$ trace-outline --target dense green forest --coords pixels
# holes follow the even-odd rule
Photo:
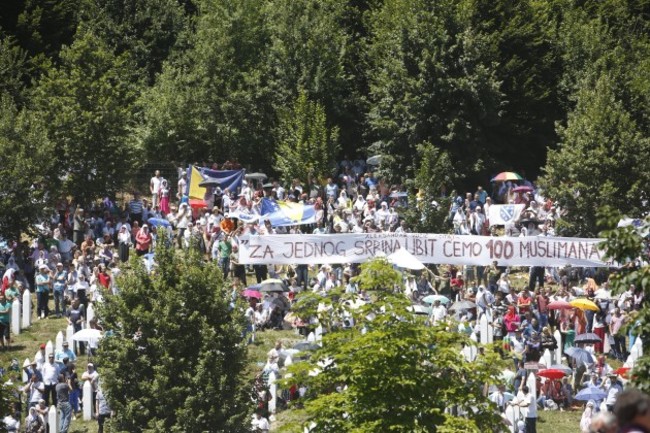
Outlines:
[[[584,213],[585,222],[575,221],[575,232],[588,232],[595,219],[594,202],[606,202],[626,213],[637,214],[648,208],[648,172],[643,165],[650,153],[650,0],[32,0],[5,2],[0,12],[0,173],[5,180],[0,229],[7,229],[9,221],[34,214],[47,201],[65,195],[82,202],[124,189],[146,161],[192,162],[236,160],[249,169],[278,174],[277,152],[291,145],[291,129],[301,122],[326,123],[324,144],[341,158],[385,154],[381,172],[395,183],[414,177],[419,168],[418,149],[426,144],[435,147],[450,165],[456,188],[473,188],[501,170],[515,170],[538,183],[573,214]],[[318,119],[307,119],[304,113],[317,113]]]

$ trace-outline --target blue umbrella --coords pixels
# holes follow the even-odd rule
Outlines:
[[[426,303],[431,304],[435,302],[437,300],[441,302],[441,304],[447,304],[451,301],[448,298],[442,295],[430,295],[425,297],[424,297],[422,301]]]
[[[171,223],[167,220],[162,218],[149,218],[147,222],[152,226],[158,227],[163,226],[161,227],[169,228],[171,227]]]
[[[592,400],[597,401],[602,400],[607,397],[607,393],[599,387],[590,386],[581,390],[575,395],[574,399],[584,401]]]
[[[589,352],[584,349],[575,347],[571,347],[566,350],[566,354],[575,359],[578,365],[583,364],[590,364],[594,362],[593,356]]]

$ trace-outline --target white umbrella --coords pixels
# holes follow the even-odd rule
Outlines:
[[[382,155],[376,155],[369,157],[366,162],[369,165],[378,165],[380,164],[382,159]]]
[[[72,339],[75,341],[88,342],[92,340],[100,339],[102,336],[101,331],[96,329],[88,328],[89,329],[84,329],[73,334]]]
[[[409,269],[414,270],[421,270],[425,268],[424,264],[416,257],[404,248],[401,248],[391,254],[387,257],[389,262],[401,268]]]

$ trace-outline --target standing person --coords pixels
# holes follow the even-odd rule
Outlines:
[[[156,170],[154,176],[151,178],[149,187],[152,198],[152,208],[155,208],[159,203],[159,194],[162,182],[162,178],[159,170]]]
[[[74,363],[70,363],[68,367],[68,378],[70,386],[69,402],[70,402],[73,413],[72,417],[75,419],[80,410],[79,405],[79,401],[81,394],[81,392],[78,375],[76,371],[76,366]]]
[[[168,185],[168,181],[166,179],[162,179],[159,191],[159,207],[161,212],[163,216],[165,216],[170,213],[170,190]]]
[[[33,374],[30,378],[29,383],[22,388],[23,392],[28,395],[28,407],[32,408],[37,405],[43,397],[45,392],[45,388],[43,383],[41,379],[38,374]]]
[[[105,420],[111,417],[111,412],[112,412],[101,388],[97,390],[95,411],[98,423],[98,433],[103,433],[103,429]]]
[[[55,304],[55,314],[58,318],[62,317],[62,314],[65,315],[65,303],[64,294],[66,290],[68,276],[66,271],[64,270],[63,263],[60,262],[56,264],[56,270],[54,274],[53,283],[53,292]]]
[[[59,419],[59,433],[68,433],[68,431],[70,424],[72,412],[72,408],[70,402],[70,392],[72,388],[70,381],[61,373],[58,378],[58,383],[55,388],[57,401],[58,403],[57,408],[60,414]]]
[[[228,276],[230,268],[230,256],[232,252],[232,243],[228,234],[227,234],[218,240],[218,247],[219,253],[218,264],[223,274],[225,280]]]
[[[37,318],[44,318],[48,316],[49,312],[48,301],[49,303],[49,292],[52,285],[52,279],[49,272],[49,268],[45,265],[41,265],[39,268],[39,274],[35,277],[37,298]]]
[[[148,225],[144,224],[136,236],[136,253],[138,256],[142,256],[148,253],[152,242],[152,237],[149,231]]]
[[[178,230],[178,235],[177,239],[179,248],[183,248],[183,241],[185,236],[185,232],[189,225],[191,217],[191,212],[187,203],[181,203],[177,214],[175,218],[176,223],[176,227]]]
[[[187,173],[186,171],[182,171],[181,176],[177,184],[177,192],[176,196],[179,201],[179,203],[181,202],[186,190],[187,186]]]
[[[127,225],[121,225],[118,235],[118,255],[121,262],[127,262],[129,259],[130,248],[132,244],[131,234],[128,230]]]
[[[523,400],[516,404],[521,407],[528,407],[528,412],[525,419],[525,433],[536,433],[537,409],[537,403],[535,399],[533,394],[529,390],[528,386],[524,385],[521,389],[524,396]]]
[[[57,399],[55,388],[58,382],[59,372],[59,367],[54,358],[54,354],[50,353],[47,360],[44,364],[41,370],[45,389],[44,396],[48,406],[57,404]]]
[[[136,192],[133,199],[128,204],[130,219],[132,223],[136,221],[140,224],[142,223],[143,212],[144,210],[144,205],[143,201],[139,198],[139,193]]]
[[[9,348],[10,342],[10,330],[11,312],[12,304],[7,299],[4,293],[0,292],[0,341],[2,344],[2,349]]]
[[[81,307],[80,299],[78,298],[73,301],[73,302],[70,308],[67,312],[67,317],[68,325],[72,325],[74,333],[79,332],[82,328],[82,322],[84,318],[83,310]],[[83,355],[85,351],[85,344],[82,342],[78,342],[79,354]],[[81,278],[84,276],[80,276],[80,280]]]
[[[81,208],[76,208],[73,219],[73,242],[79,247],[83,241],[84,238],[85,228],[84,210]]]
[[[614,344],[613,348],[614,356],[618,358],[621,361],[625,361],[626,353],[625,338],[625,334],[622,329],[623,324],[626,322],[626,316],[622,315],[620,307],[616,307],[610,321],[610,333],[614,340]]]

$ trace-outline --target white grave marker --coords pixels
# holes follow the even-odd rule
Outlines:
[[[88,380],[83,383],[83,421],[91,421],[93,416],[92,394],[93,393],[91,384]]]
[[[12,303],[11,312],[11,330],[12,334],[16,335],[20,335],[20,324],[21,306],[19,300],[15,299]]]
[[[26,289],[23,294],[22,311],[22,328],[24,329],[28,328],[31,324],[31,296],[30,291]]]
[[[56,406],[52,405],[50,408],[48,412],[48,429],[49,433],[59,433],[57,427],[57,410]]]

